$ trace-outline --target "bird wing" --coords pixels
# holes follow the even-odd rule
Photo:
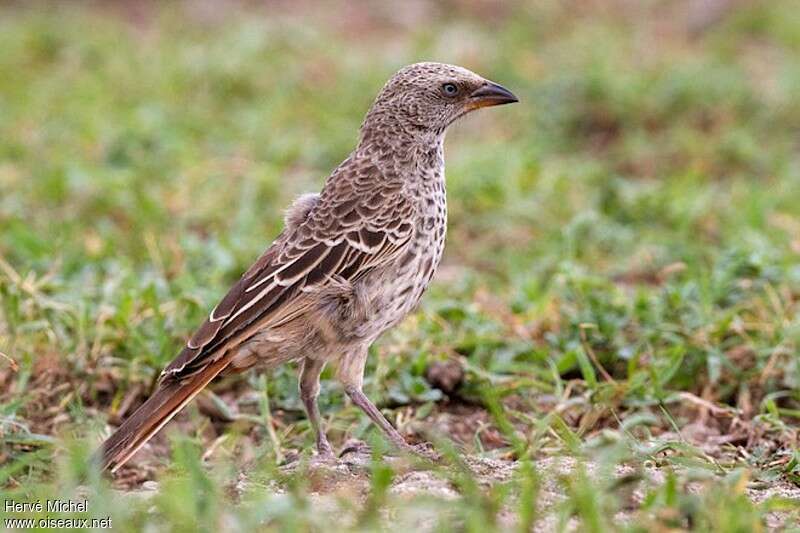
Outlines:
[[[413,232],[413,203],[404,195],[400,184],[383,179],[377,168],[368,166],[353,174],[350,179],[331,180],[304,222],[293,228],[287,228],[230,290],[188,342],[176,359],[166,367],[161,376],[182,379],[197,373],[223,356],[233,347],[251,336],[253,327],[260,329],[273,326],[288,315],[295,316],[307,309],[308,301],[304,294],[343,280],[354,282],[375,268],[396,261],[403,261]]]

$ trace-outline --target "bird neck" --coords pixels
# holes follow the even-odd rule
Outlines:
[[[358,144],[355,151],[357,155],[366,156],[381,160],[392,160],[396,162],[406,162],[412,164],[427,162],[431,165],[443,164],[442,156],[445,131],[442,127],[440,130],[422,127],[414,124],[404,124],[397,121],[375,122],[365,121],[361,128]]]

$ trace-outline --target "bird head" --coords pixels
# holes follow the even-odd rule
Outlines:
[[[507,89],[462,67],[442,63],[424,62],[406,66],[391,77],[380,92],[362,125],[362,138],[374,131],[383,134],[416,137],[428,140],[431,135],[441,136],[449,125],[461,116],[480,108],[518,102],[517,97]]]

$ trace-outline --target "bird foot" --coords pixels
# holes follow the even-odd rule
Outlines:
[[[372,453],[372,448],[368,444],[363,441],[355,439],[351,439],[346,441],[342,449],[339,453],[338,457],[341,458],[349,454],[370,456]]]
[[[395,444],[395,448],[399,449],[400,451],[427,461],[440,462],[443,456],[437,452],[431,443],[425,442],[413,445],[403,442]],[[342,458],[347,455],[368,456],[372,456],[372,448],[362,440],[352,439],[347,441],[337,457]]]
[[[311,459],[312,464],[323,464],[330,465],[335,464],[338,462],[332,448],[324,434],[320,434],[317,439],[316,452]]]
[[[440,453],[438,453],[432,444],[428,442],[424,442],[414,445],[408,445],[409,451],[413,454],[423,459],[437,463],[441,461],[443,457]]]
[[[331,453],[332,454],[316,454],[310,458],[310,464],[313,466],[334,466],[338,463],[338,459],[335,455]]]

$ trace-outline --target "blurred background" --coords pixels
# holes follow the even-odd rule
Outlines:
[[[501,83],[520,97],[520,104],[474,114],[450,129],[446,150],[450,220],[446,258],[420,310],[374,347],[366,390],[411,439],[426,440],[435,429],[474,452],[521,450],[507,430],[514,427],[528,454],[565,444],[547,425],[573,431],[579,443],[633,415],[651,437],[682,427],[702,444],[721,434],[745,441],[758,429],[762,455],[749,453],[753,465],[793,475],[800,369],[798,363],[800,276],[800,11],[795,1],[700,0],[311,2],[4,2],[0,16],[0,353],[0,465],[21,461],[33,450],[45,450],[14,473],[31,481],[52,472],[53,437],[107,430],[143,401],[162,368],[208,311],[281,229],[283,209],[300,193],[318,190],[326,176],[353,149],[361,119],[384,81],[401,66],[426,59],[459,64]],[[314,442],[297,398],[294,369],[286,367],[261,380],[253,376],[226,381],[176,422],[205,445],[230,432],[236,435],[214,453],[227,458],[298,454]],[[327,383],[321,399],[335,445],[373,431],[355,409],[345,408],[338,385]],[[163,437],[129,475],[132,486],[152,476],[168,459]],[[735,410],[744,427],[702,411],[687,396]],[[272,417],[265,428],[262,398],[266,394]],[[500,411],[510,417],[509,425],[496,422]],[[672,406],[668,419],[656,405]]]

